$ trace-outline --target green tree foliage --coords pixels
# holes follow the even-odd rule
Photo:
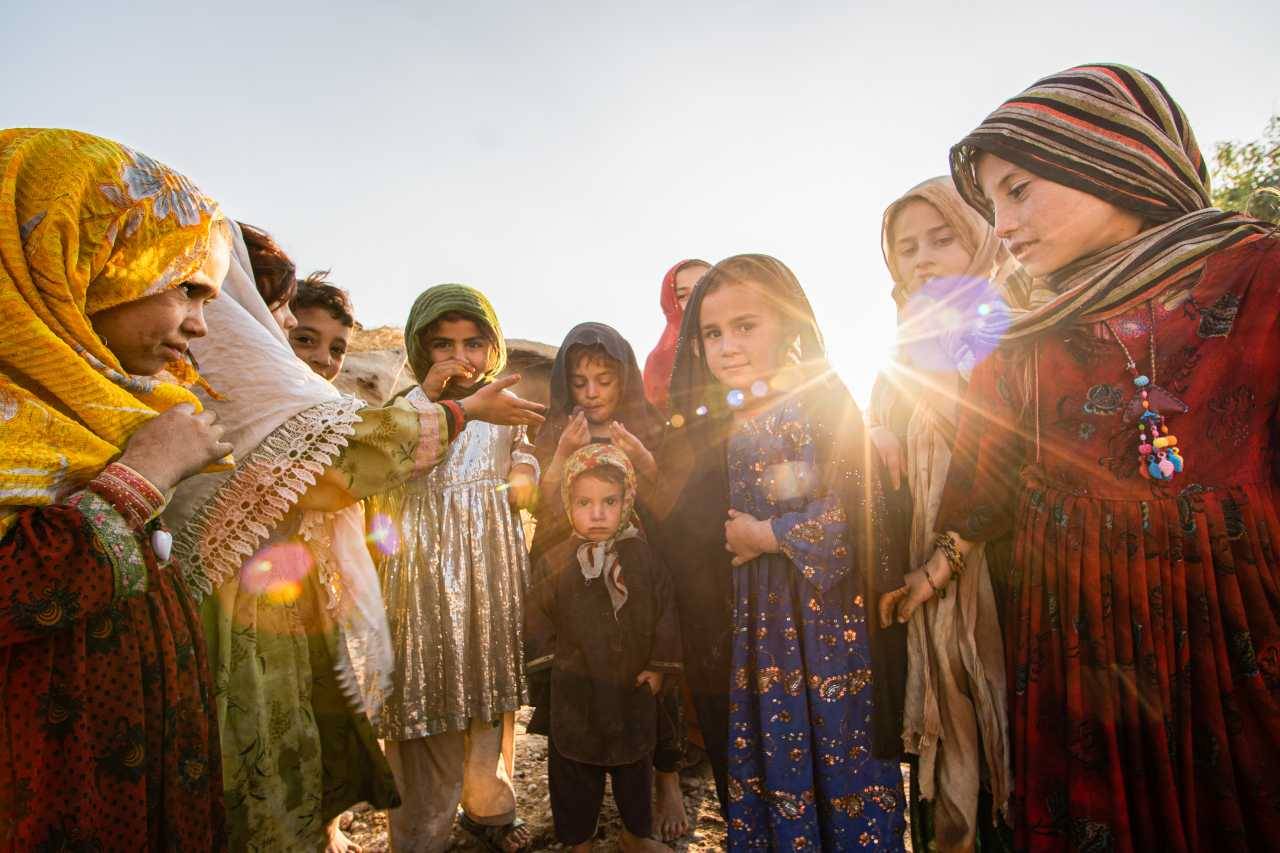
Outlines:
[[[1213,199],[1216,206],[1223,209],[1242,211],[1275,222],[1280,222],[1280,115],[1273,115],[1269,121],[1261,138],[1248,143],[1220,142],[1215,146],[1213,169]]]

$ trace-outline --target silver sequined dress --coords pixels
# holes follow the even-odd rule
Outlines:
[[[394,740],[410,740],[444,732],[466,730],[468,719],[494,720],[528,702],[523,676],[522,617],[530,566],[518,512],[509,507],[506,485],[511,466],[524,462],[538,468],[522,429],[473,421],[452,443],[444,460],[427,474],[371,502],[371,515],[384,512],[399,527],[400,545],[379,566],[395,658],[392,688],[378,723],[378,737]]]

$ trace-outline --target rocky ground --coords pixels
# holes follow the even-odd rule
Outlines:
[[[546,769],[547,747],[545,737],[525,734],[528,709],[517,716],[515,775],[519,813],[529,826],[534,838],[533,850],[564,850],[555,841],[548,794]],[[725,825],[717,807],[714,786],[709,769],[705,763],[689,769],[682,776],[685,806],[693,828],[689,835],[671,845],[675,851],[719,851],[725,849]],[[347,834],[367,853],[389,850],[386,812],[367,810],[355,812]],[[606,795],[600,823],[600,840],[596,849],[600,851],[618,851],[616,840],[621,824],[610,797]],[[463,830],[455,829],[450,849],[460,851],[484,851],[484,847]]]

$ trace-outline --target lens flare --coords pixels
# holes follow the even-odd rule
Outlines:
[[[699,416],[706,416],[709,411],[708,406],[702,405],[695,410],[695,414]]]
[[[729,391],[726,397],[727,404],[732,408],[739,408],[745,403],[745,395],[740,389],[734,389]]]
[[[366,538],[369,544],[384,556],[391,556],[398,552],[400,547],[400,535],[395,523],[391,517],[383,512],[373,515],[369,525],[369,532]]]
[[[670,425],[677,430],[683,427],[685,420],[681,414],[677,413],[672,415],[670,421]]]
[[[971,364],[982,361],[993,351],[994,343],[1008,326],[1010,315],[998,289],[987,278],[939,277],[929,281],[910,297],[902,312],[899,330],[899,346],[913,367],[925,371],[949,371],[968,360]]]
[[[262,596],[272,603],[285,604],[294,602],[302,593],[302,582],[313,567],[314,563],[309,548],[299,543],[284,543],[265,547],[246,563],[241,572],[241,584],[244,589],[254,595]]]
[[[752,384],[750,389],[753,396],[757,398],[762,398],[768,395],[770,388],[769,383],[762,379],[758,379]]]

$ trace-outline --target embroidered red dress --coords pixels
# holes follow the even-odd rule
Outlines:
[[[1189,413],[1164,412],[1185,459],[1185,470],[1169,482],[1139,476],[1136,423],[1124,414],[1135,388],[1121,348],[1103,324],[1043,336],[1031,367],[1002,351],[976,369],[963,413],[938,527],[980,542],[1014,531],[1015,561],[1007,592],[1005,633],[1016,788],[1012,808],[1018,850],[1168,851],[1273,849],[1280,831],[1280,525],[1273,465],[1280,368],[1280,239],[1269,236],[1212,255],[1194,289],[1173,287],[1154,297],[1156,365],[1150,365],[1150,313],[1146,303],[1109,321],[1142,372],[1187,403]]]
[[[214,700],[198,615],[173,566],[159,566],[146,534],[133,531],[111,504],[88,491],[75,504],[20,510],[0,549],[0,849],[18,851],[225,850],[221,779]]]

